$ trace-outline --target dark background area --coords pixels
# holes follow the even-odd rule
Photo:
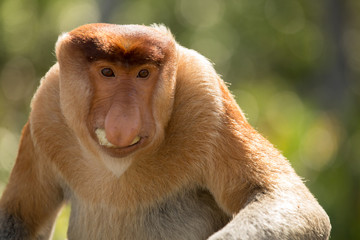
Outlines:
[[[54,47],[58,35],[82,24],[94,22],[108,22],[120,24],[140,24],[163,23],[170,28],[180,44],[196,50],[211,60],[225,81],[231,83],[230,88],[252,125],[282,151],[330,216],[333,227],[331,239],[360,239],[360,92],[360,0],[326,0],[311,1],[289,0],[130,0],[91,0],[0,0],[0,192],[4,189],[16,156],[21,129],[27,120],[31,98],[37,87],[40,79],[55,62]],[[65,208],[57,222],[54,239],[65,239],[69,208]]]

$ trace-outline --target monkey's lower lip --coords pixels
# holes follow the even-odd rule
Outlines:
[[[109,147],[112,149],[126,149],[131,148],[135,146],[140,144],[141,143],[143,138],[141,137],[136,137],[138,138],[135,142],[135,138],[133,142],[134,143],[131,143],[130,145],[123,147],[119,147],[115,146],[113,147]],[[105,147],[107,147],[106,145]]]
[[[107,144],[103,144],[99,142],[99,144],[103,147],[111,149],[127,149],[135,146],[140,144],[141,143],[143,138],[141,137],[137,137],[130,145],[122,147],[117,146],[110,144],[112,145]]]

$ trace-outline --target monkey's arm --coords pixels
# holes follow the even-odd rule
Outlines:
[[[223,229],[213,235],[209,240],[222,239],[328,239],[331,227],[328,216],[287,161],[271,144],[244,121],[238,120],[230,129],[227,142],[224,138],[222,148],[227,150],[221,154],[226,158],[214,162],[211,172],[210,189],[219,205],[227,212],[235,217]]]
[[[284,191],[280,190],[272,192],[258,192],[251,197],[245,205],[224,228],[210,237],[209,240],[252,239],[318,239],[328,239],[330,232],[330,223],[326,214],[316,201],[308,196],[301,196],[303,190],[301,186],[298,195],[296,189]]]
[[[221,208],[234,218],[222,229],[209,238],[210,240],[229,239],[245,240],[246,239],[328,239],[331,227],[328,216],[295,172],[289,163],[273,145],[249,125],[247,121],[223,82],[219,81],[224,109],[221,119],[221,132],[218,136],[216,148],[212,161],[208,162],[205,180],[208,188]]]
[[[51,169],[43,160],[39,152],[35,149],[33,140],[31,136],[29,124],[26,124],[23,130],[18,156],[14,167],[11,174],[9,182],[2,196],[0,203],[0,239],[4,240],[9,239],[48,239],[50,235],[53,223],[57,213],[63,202],[63,195],[60,187],[56,185],[54,178],[51,173]]]

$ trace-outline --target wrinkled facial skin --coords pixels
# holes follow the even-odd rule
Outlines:
[[[152,98],[155,86],[159,77],[159,67],[153,64],[144,64],[134,65],[124,64],[120,62],[113,62],[102,60],[91,63],[89,69],[89,76],[93,89],[93,95],[87,124],[90,134],[95,141],[97,141],[102,149],[111,155],[117,157],[123,157],[148,144],[154,135],[155,127],[152,106]]]

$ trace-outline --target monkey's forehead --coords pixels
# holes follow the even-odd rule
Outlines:
[[[171,52],[175,51],[175,42],[171,34],[156,27],[150,27],[139,25],[126,25],[104,24],[89,24],[77,28],[70,32],[69,33],[70,43],[82,51],[89,61],[99,60],[100,59],[107,59],[113,61],[117,60],[140,64],[144,62],[153,62],[157,64],[161,64]]]

